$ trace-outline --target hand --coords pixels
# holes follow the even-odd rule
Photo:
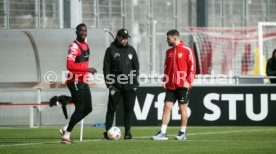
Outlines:
[[[117,89],[117,88],[111,85],[107,88],[110,90],[120,91]]]
[[[88,68],[87,71],[93,74],[97,72],[98,71],[94,68]]]
[[[164,82],[163,87],[166,91],[166,86]]]
[[[115,87],[111,85],[111,86],[108,87],[109,91],[111,95],[112,96],[119,90]]]
[[[184,88],[189,88],[190,86],[191,85],[187,82],[184,82]]]

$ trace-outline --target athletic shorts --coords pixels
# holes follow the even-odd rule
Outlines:
[[[188,104],[189,102],[189,98],[190,90],[186,88],[179,88],[181,89],[171,90],[166,90],[165,102],[168,101],[175,103],[178,99],[178,103],[183,104]]]

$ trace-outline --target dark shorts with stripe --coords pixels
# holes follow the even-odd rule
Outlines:
[[[188,104],[189,102],[189,100],[190,90],[186,88],[179,88],[181,89],[171,90],[166,90],[165,102],[167,102],[167,101],[175,103],[178,99],[178,103],[183,104]]]

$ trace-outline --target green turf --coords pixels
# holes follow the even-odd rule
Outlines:
[[[59,143],[60,139],[60,135],[58,133],[58,128],[0,128],[0,154],[13,153],[26,153],[30,154],[37,153],[41,154],[43,153],[52,154],[56,153],[61,154],[68,154],[72,153],[76,154],[87,153],[126,153],[130,154],[139,153],[159,153],[157,154],[166,153],[207,153],[205,154],[224,153],[243,154],[266,153],[271,154],[276,152],[276,127],[232,127],[188,127],[187,131],[188,139],[184,141],[176,141],[174,138],[178,131],[178,127],[169,127],[168,130],[169,141],[154,141],[149,138],[159,130],[159,127],[133,127],[132,132],[134,136],[134,139],[130,141],[122,139],[118,141],[114,141],[102,140],[103,128],[85,127],[84,130],[84,138],[83,142],[79,142],[79,128],[75,128],[72,134],[72,138],[74,139],[74,144],[70,145],[64,145]]]

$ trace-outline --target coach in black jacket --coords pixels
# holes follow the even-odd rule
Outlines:
[[[130,131],[131,127],[131,119],[133,114],[133,110],[136,96],[136,90],[138,86],[139,64],[138,58],[135,50],[132,46],[128,44],[128,39],[130,36],[126,29],[120,29],[117,33],[116,39],[111,44],[106,50],[104,60],[104,65],[103,69],[105,80],[106,85],[109,90],[109,97],[106,116],[106,132],[104,132],[104,138],[108,139],[107,132],[110,127],[111,129],[114,119],[114,114],[117,108],[120,101],[124,102],[123,103],[124,109],[124,118],[125,134],[124,139],[132,139],[132,135]]]
[[[276,77],[276,49],[274,49],[272,55],[272,57],[267,61],[266,72],[267,76],[272,76]],[[272,83],[276,83],[276,79],[270,79],[271,84]]]

